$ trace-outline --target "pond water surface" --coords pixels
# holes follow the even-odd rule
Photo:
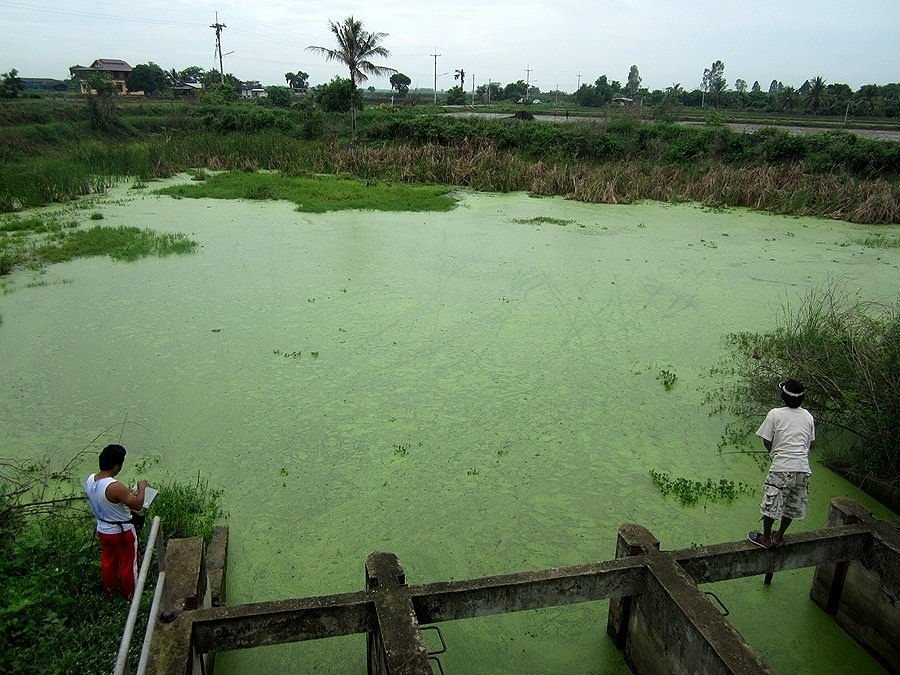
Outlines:
[[[725,420],[710,417],[702,402],[726,332],[771,329],[784,302],[797,302],[811,288],[837,278],[866,299],[892,301],[898,289],[900,250],[865,248],[852,242],[877,231],[898,235],[900,228],[874,228],[829,221],[779,217],[746,211],[712,212],[690,205],[590,205],[523,195],[461,194],[458,209],[442,214],[345,212],[310,216],[285,203],[172,199],[122,189],[89,208],[104,213],[103,222],[190,233],[202,245],[197,254],[124,264],[95,258],[49,267],[32,288],[33,273],[16,273],[0,298],[0,423],[5,455],[70,457],[104,429],[127,417],[123,440],[130,452],[124,476],[136,479],[135,464],[149,459],[148,479],[202,477],[223,490],[230,529],[228,604],[352,591],[364,587],[364,558],[375,549],[396,552],[411,583],[474,577],[611,559],[620,523],[639,522],[660,538],[663,550],[741,539],[758,524],[758,497],[686,508],[659,494],[649,479],[650,468],[700,480],[726,478],[758,486],[763,476],[750,457],[716,451]],[[628,669],[605,635],[606,602],[443,624],[447,673],[625,673]],[[770,588],[757,578],[715,585],[736,626],[778,672],[871,673],[881,669],[807,599],[811,569],[778,574]],[[219,655],[217,672],[364,672],[365,638],[352,637]],[[823,527],[831,497],[852,496],[885,518],[893,515],[823,467],[815,466],[809,515],[794,531]],[[677,374],[676,386],[667,392],[657,377],[662,369]]]

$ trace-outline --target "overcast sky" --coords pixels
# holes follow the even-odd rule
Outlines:
[[[767,89],[773,78],[795,87],[815,76],[857,87],[900,81],[900,0],[865,0],[836,2],[829,0],[609,0],[594,2],[559,0],[334,0],[330,2],[303,0],[149,0],[138,2],[103,0],[0,0],[0,73],[16,67],[22,77],[67,78],[69,65],[88,65],[97,58],[121,58],[133,66],[153,61],[166,70],[197,65],[207,69],[219,69],[214,57],[216,12],[221,23],[225,70],[242,80],[259,80],[263,85],[284,84],[284,72],[303,70],[314,87],[346,72],[304,48],[311,45],[334,47],[328,24],[353,14],[367,30],[388,33],[383,43],[392,56],[379,62],[410,76],[413,88],[432,88],[436,72],[439,91],[454,86],[453,71],[463,68],[468,92],[474,75],[476,83],[528,81],[542,90],[574,91],[580,83],[591,83],[603,74],[625,84],[631,64],[638,66],[643,86],[660,90],[679,82],[687,90],[698,88],[704,71],[714,60],[723,60],[729,89],[738,77]],[[390,87],[385,78],[367,82],[381,89]]]

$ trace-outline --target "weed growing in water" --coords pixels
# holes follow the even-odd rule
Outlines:
[[[409,452],[410,443],[398,443],[393,446],[394,450],[393,451],[396,457],[406,457]]]
[[[319,357],[319,351],[311,351],[310,356],[315,359]]]
[[[852,243],[871,248],[889,249],[890,248],[900,248],[900,237],[892,237],[882,234],[877,234],[869,237],[854,240]],[[850,244],[841,244],[841,246],[846,246]]]
[[[557,225],[562,227],[573,224],[577,222],[571,219],[566,219],[544,216],[537,216],[539,217],[527,218],[519,218],[513,219],[513,222],[521,224],[530,224],[534,225],[551,224]]]
[[[670,391],[673,389],[678,379],[675,373],[666,369],[661,369],[656,378],[662,383],[665,390]]]
[[[303,351],[283,352],[277,349],[273,349],[273,354],[282,356],[287,359],[300,359]]]
[[[471,468],[466,471],[468,476],[474,476],[479,475],[479,470],[476,468]]]
[[[133,190],[145,189],[147,186],[147,184],[140,180],[136,180],[131,186],[130,189]]]
[[[89,217],[90,219],[95,221],[104,219],[104,215],[100,212],[92,212]]]
[[[673,495],[684,505],[695,505],[702,499],[709,501],[733,501],[741,495],[754,493],[753,488],[745,483],[720,478],[718,482],[708,479],[704,482],[681,478],[672,478],[668,473],[651,469],[650,474],[652,480],[663,496]]]

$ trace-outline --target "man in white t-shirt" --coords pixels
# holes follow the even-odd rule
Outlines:
[[[137,538],[135,528],[131,522],[132,512],[140,511],[144,504],[147,480],[138,481],[136,494],[115,478],[122,469],[126,453],[125,448],[117,443],[104,447],[99,456],[99,471],[88,475],[84,484],[85,494],[97,521],[97,531],[101,546],[101,570],[104,593],[111,598],[119,592],[127,599],[131,599],[134,594],[139,561]]]
[[[808,499],[808,485],[810,473],[809,452],[815,447],[815,428],[813,416],[801,406],[805,397],[805,389],[798,381],[788,379],[779,384],[780,395],[785,405],[770,410],[756,434],[762,438],[765,447],[771,456],[772,462],[763,486],[763,495],[760,508],[763,524],[763,532],[750,531],[748,539],[753,543],[764,548],[774,548],[782,543],[785,532],[793,520],[805,518]],[[771,532],[776,519],[780,521],[777,532]]]

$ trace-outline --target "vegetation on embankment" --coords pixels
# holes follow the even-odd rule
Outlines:
[[[130,606],[124,599],[106,600],[101,591],[100,552],[93,517],[72,473],[85,457],[84,450],[61,468],[53,468],[47,459],[19,462],[0,459],[0,589],[0,660],[5,672],[42,674],[53,673],[107,673],[112,670]],[[211,488],[198,477],[196,482],[173,479],[154,486],[161,490],[149,512],[144,537],[149,533],[150,516],[159,515],[166,539],[202,535],[208,542],[214,525],[224,517],[221,505],[222,492]],[[131,649],[130,662],[136,665],[158,571],[153,560]]]
[[[770,127],[749,135],[730,131],[715,117],[704,127],[687,127],[668,122],[644,122],[628,116],[597,122],[561,123],[452,117],[391,108],[365,110],[359,117],[359,143],[347,143],[348,118],[302,105],[281,109],[249,103],[210,105],[169,104],[124,106],[112,124],[94,129],[72,101],[50,109],[0,113],[0,140],[5,148],[0,174],[0,210],[10,211],[70,199],[104,189],[119,177],[159,178],[192,168],[281,171],[290,176],[344,172],[363,178],[462,186],[491,191],[522,190],[594,202],[627,203],[641,200],[694,201],[718,207],[742,206],[786,214],[821,216],[863,223],[900,223],[900,143],[868,139],[840,131],[796,136]]]
[[[726,336],[727,355],[712,372],[722,383],[707,396],[714,412],[732,415],[736,421],[728,425],[720,447],[733,446],[746,450],[746,444],[768,409],[778,404],[776,384],[785,378],[797,379],[807,387],[804,405],[816,417],[819,440],[816,450],[826,463],[895,509],[900,508],[900,332],[900,296],[892,305],[882,306],[847,295],[840,285],[834,283],[812,291],[797,306],[785,305],[778,316],[775,329],[764,333],[744,332]]]

